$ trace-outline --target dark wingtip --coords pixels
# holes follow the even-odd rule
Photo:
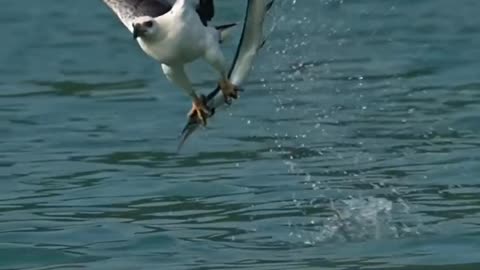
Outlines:
[[[239,23],[229,23],[231,24],[227,24],[215,26],[215,30],[216,29],[220,31],[236,26]]]
[[[273,0],[269,2],[266,6],[266,10],[269,11],[272,7],[275,1],[276,0]]]
[[[209,21],[213,20],[212,19],[215,15],[215,9],[214,5],[213,0],[200,0],[197,6],[196,10],[202,22],[205,26],[207,26]]]
[[[262,49],[265,45],[266,43],[266,39],[264,39],[260,45],[259,44],[258,50]]]

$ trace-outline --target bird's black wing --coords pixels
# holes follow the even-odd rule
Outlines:
[[[134,18],[144,16],[157,17],[162,15],[170,11],[172,7],[171,1],[166,0],[103,0],[104,3],[112,9],[114,13],[118,16],[122,23],[131,31],[132,31],[131,23]]]
[[[196,10],[199,15],[202,22],[206,27],[208,23],[210,21],[211,21],[215,14],[215,10],[213,0],[199,0],[199,2],[196,8]]]

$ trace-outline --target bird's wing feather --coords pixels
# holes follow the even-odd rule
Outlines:
[[[134,18],[144,16],[157,17],[163,15],[171,10],[172,6],[171,1],[167,0],[103,0],[103,1],[119,18],[124,25],[132,32],[132,27],[131,23]]]
[[[171,10],[174,1],[170,0],[103,0],[104,3],[114,11],[124,25],[131,31],[132,31],[131,23],[134,18],[144,16],[157,17],[163,15]],[[207,26],[208,22],[211,21],[215,14],[215,10],[213,0],[198,0],[198,4],[196,6],[196,10],[203,24]]]
[[[215,10],[213,0],[199,0],[199,1],[196,7],[196,10],[202,22],[206,27],[208,23],[210,21],[211,21],[215,14]]]

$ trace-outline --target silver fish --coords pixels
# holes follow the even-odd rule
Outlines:
[[[258,51],[262,48],[265,43],[264,26],[266,16],[268,12],[274,4],[274,0],[248,0],[242,32],[233,62],[229,71],[229,78],[232,83],[239,86],[245,81],[250,71]],[[218,85],[214,90],[209,93],[206,97],[208,107],[212,110],[212,114],[208,117],[212,117],[218,109],[225,105],[225,101]],[[179,151],[186,141],[201,125],[197,118],[189,118],[180,136],[177,151]]]

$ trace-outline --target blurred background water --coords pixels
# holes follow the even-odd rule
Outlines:
[[[0,64],[0,269],[410,269],[480,269],[480,167],[479,163],[480,99],[480,1],[470,0],[362,0],[279,0],[274,8],[270,38],[244,88],[247,92],[231,108],[216,115],[207,128],[195,134],[180,153],[176,153],[176,142],[191,102],[165,80],[158,65],[142,53],[128,33],[101,1],[3,1],[0,16],[3,29]],[[243,19],[245,1],[217,1],[217,23]],[[196,63],[191,69],[198,87],[207,93],[216,82],[213,72]],[[225,48],[231,57],[236,45],[235,38]]]

